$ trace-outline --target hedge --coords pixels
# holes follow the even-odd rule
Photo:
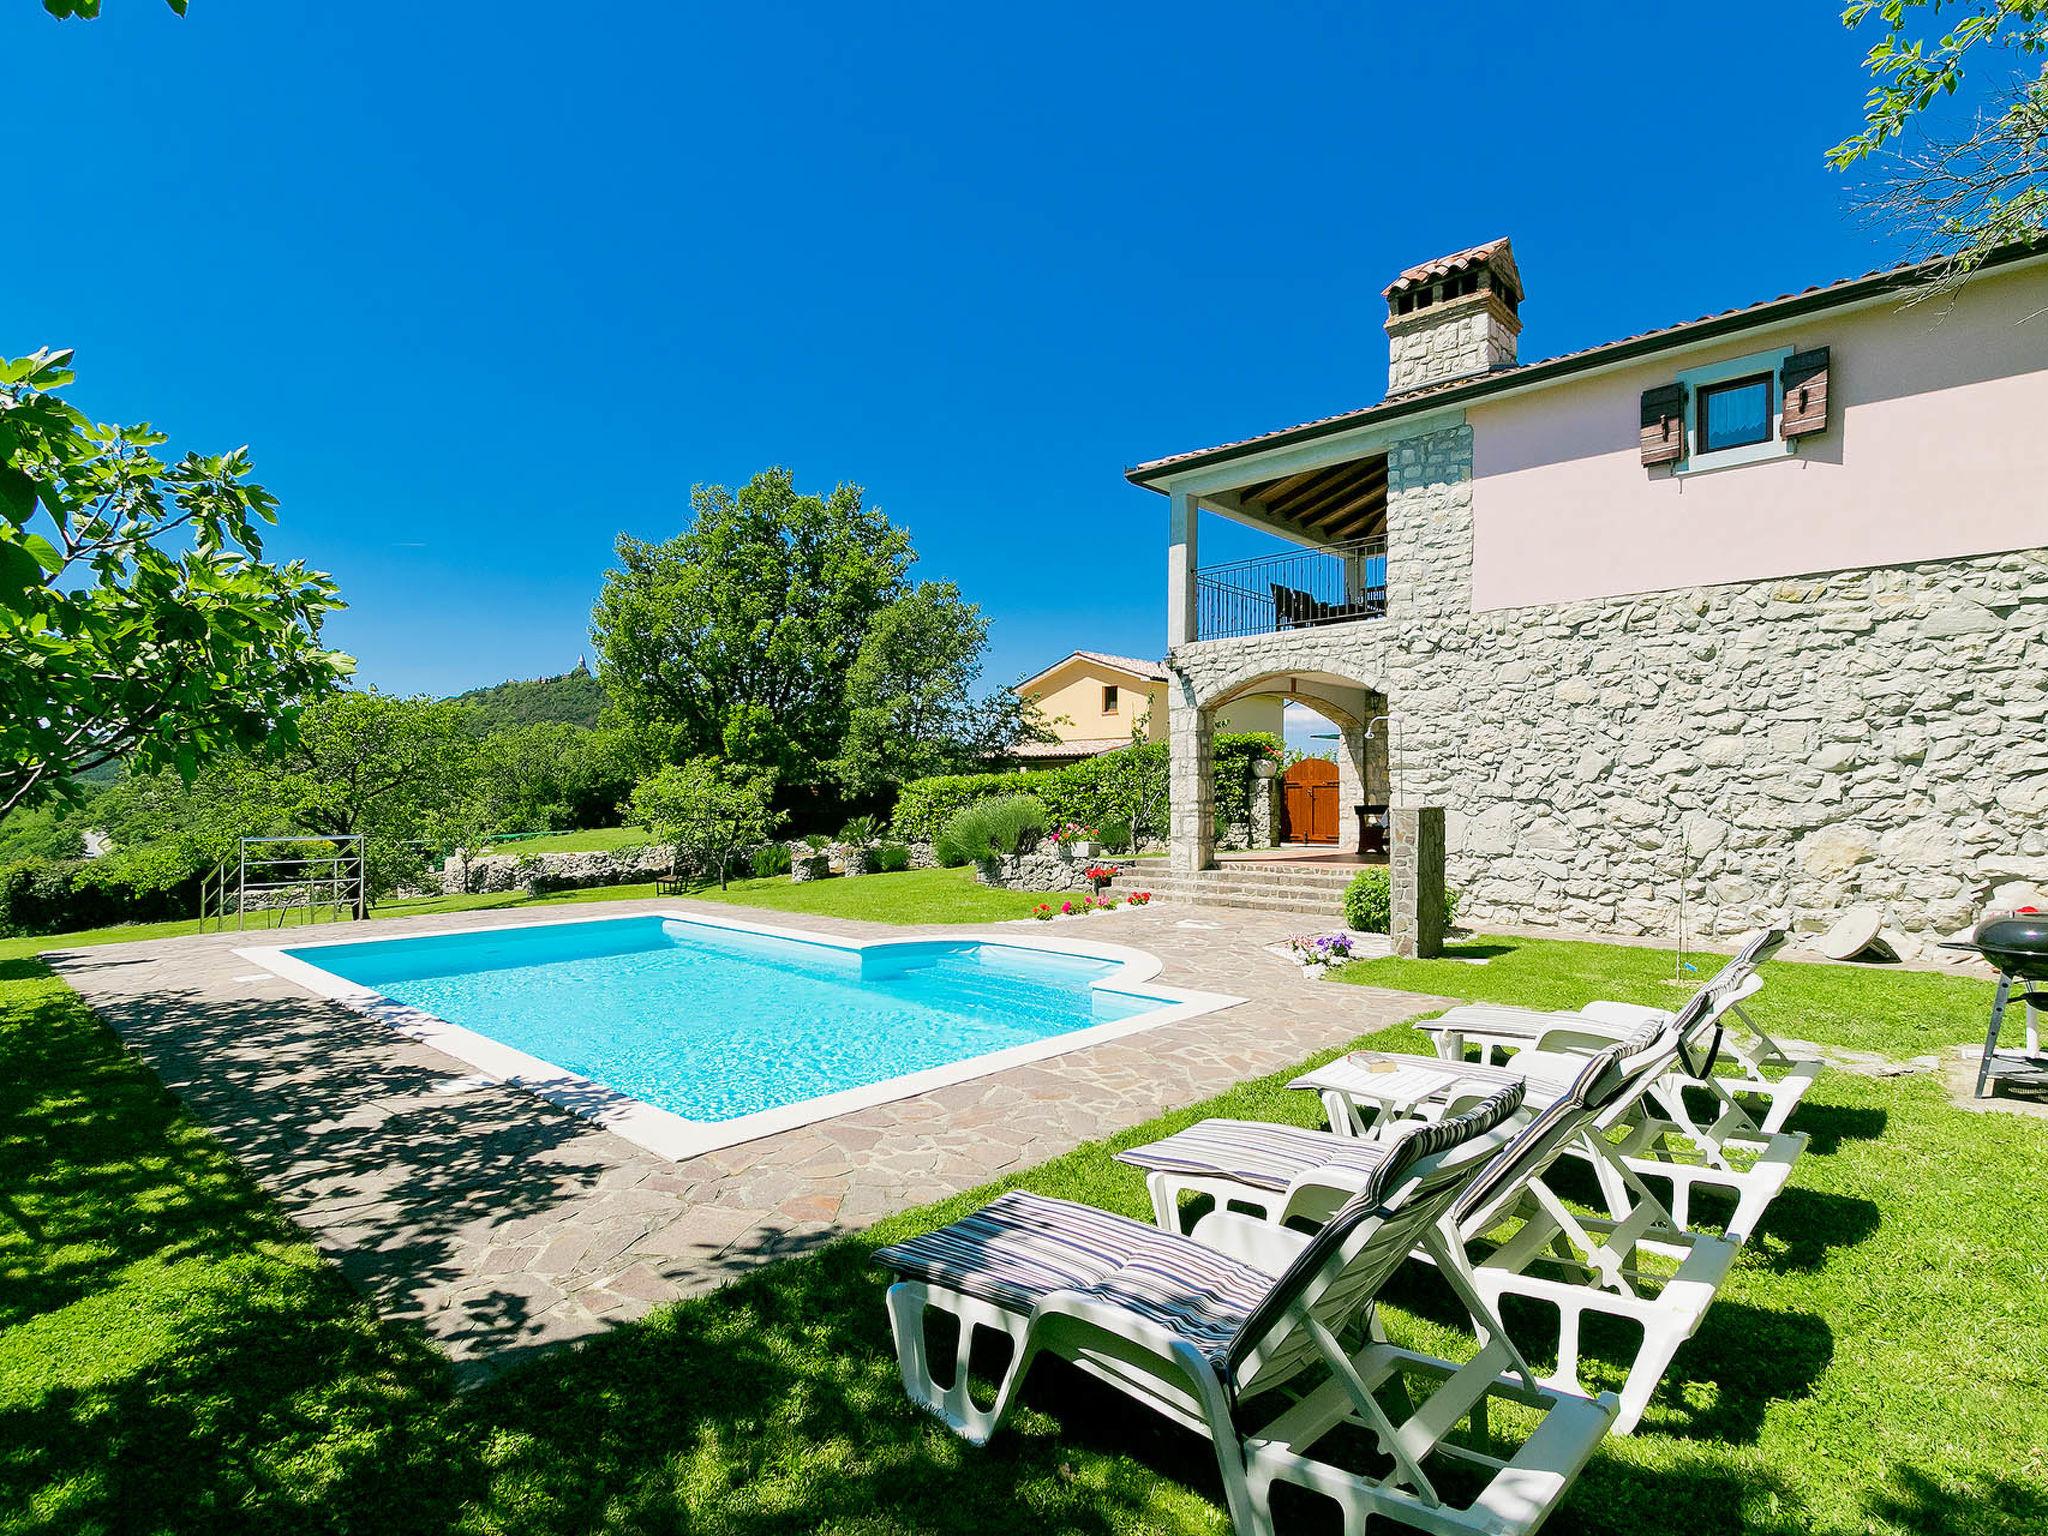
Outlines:
[[[203,868],[190,851],[174,844],[148,847],[99,859],[27,859],[0,868],[0,936],[45,935],[130,923],[195,917]]]
[[[1121,749],[1051,770],[942,776],[914,780],[902,786],[892,817],[897,837],[930,842],[959,811],[981,800],[1015,794],[1032,794],[1044,804],[1050,824],[1077,822],[1090,827],[1131,819],[1131,805],[1119,803],[1115,780],[1136,778],[1136,798],[1145,801],[1152,825],[1135,828],[1135,833],[1161,839],[1166,833],[1168,806],[1168,745],[1151,743]],[[1249,816],[1254,763],[1261,759],[1277,761],[1283,746],[1271,733],[1231,733],[1216,736],[1213,749],[1217,806],[1235,825]]]

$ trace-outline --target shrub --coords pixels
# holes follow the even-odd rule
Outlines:
[[[792,865],[792,858],[788,845],[778,842],[773,842],[761,846],[753,852],[751,862],[753,874],[760,879],[790,874]]]
[[[1366,867],[1357,873],[1346,888],[1343,899],[1343,908],[1347,926],[1355,931],[1385,933],[1390,929],[1390,872],[1384,867]]]
[[[1102,820],[1097,829],[1097,834],[1106,852],[1113,853],[1127,853],[1133,851],[1133,829],[1130,821],[1119,817],[1110,817]]]
[[[980,808],[988,833],[989,844],[996,853],[1010,856],[1034,845],[1047,826],[1047,809],[1042,801],[1030,794],[1018,794],[987,802]]]
[[[1247,732],[1216,735],[1213,745],[1213,778],[1216,802],[1234,821],[1246,818],[1249,814],[1255,765],[1262,760],[1279,763],[1285,753],[1281,739],[1269,733]]]
[[[1386,934],[1390,929],[1391,895],[1391,879],[1389,870],[1383,866],[1360,869],[1347,888],[1342,902],[1347,924],[1352,930]],[[1447,927],[1454,921],[1458,902],[1458,892],[1447,885],[1444,892],[1444,916]]]
[[[910,850],[905,844],[894,842],[884,842],[875,850],[878,869],[882,872],[902,872],[910,867]]]
[[[1050,791],[1061,770],[1020,773],[991,773],[927,777],[904,784],[893,811],[893,831],[905,840],[935,840],[948,822],[962,810],[985,800],[1021,793],[1032,793],[1051,804]]]
[[[941,864],[949,867],[1010,855],[1030,846],[1047,825],[1046,807],[1035,795],[1017,794],[975,803],[955,813],[940,831],[933,846]]]
[[[870,848],[879,841],[882,834],[882,827],[875,817],[865,815],[849,819],[838,836],[842,843],[861,849]]]
[[[26,859],[0,869],[0,935],[54,934],[117,924],[193,917],[197,912],[199,886],[204,867],[196,853],[179,844],[160,844],[96,860]]]
[[[1130,825],[1133,837],[1164,836],[1168,813],[1168,746],[1160,742],[1134,745],[1053,770],[942,776],[913,780],[902,787],[894,810],[893,827],[897,837],[912,840],[934,839],[958,812],[987,800],[1027,794],[1039,799],[1052,823],[1072,822],[1102,830],[1112,820]],[[1262,759],[1277,761],[1282,748],[1278,739],[1267,733],[1231,733],[1216,736],[1213,746],[1217,802],[1233,820],[1242,820],[1248,811],[1254,763]]]
[[[805,835],[802,840],[806,846],[814,853],[823,853],[831,846],[832,840],[828,835],[821,833],[811,833]]]

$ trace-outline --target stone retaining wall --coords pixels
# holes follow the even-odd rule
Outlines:
[[[1818,928],[1852,905],[1879,906],[1889,928],[1917,944],[1964,927],[1985,907],[2048,887],[2048,552],[2042,550],[1485,613],[1470,611],[1471,445],[1467,427],[1398,444],[1390,460],[1390,616],[1381,620],[1178,647],[1171,656],[1176,798],[1205,766],[1200,716],[1217,700],[1268,674],[1335,672],[1385,696],[1398,727],[1394,801],[1448,808],[1449,880],[1463,892],[1459,918],[1631,933],[1671,933],[1682,888],[1692,931],[1731,934],[1775,917]],[[1176,816],[1176,843],[1195,824]]]
[[[1091,890],[1092,886],[1084,872],[1093,866],[1115,866],[1118,860],[1100,853],[1085,857],[1076,856],[1066,845],[1042,844],[1036,848],[1004,859],[982,863],[977,869],[977,877],[981,883],[1006,889],[1046,892]]]
[[[521,890],[530,892],[646,882],[670,871],[673,850],[666,845],[652,844],[637,847],[591,852],[559,852],[532,854],[495,854],[469,860],[466,890],[471,893],[491,893]],[[444,861],[441,873],[442,889],[451,894],[465,890],[461,860],[451,857]]]

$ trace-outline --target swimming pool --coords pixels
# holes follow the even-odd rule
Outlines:
[[[685,1156],[1172,1021],[1234,1000],[1148,985],[1158,962],[1122,946],[960,938],[863,942],[723,920],[655,914],[244,951],[249,957],[497,1076],[518,1083],[670,1156]]]

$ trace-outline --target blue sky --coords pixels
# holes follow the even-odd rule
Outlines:
[[[807,488],[851,478],[916,537],[924,577],[953,579],[994,618],[989,681],[1012,681],[1075,647],[1155,655],[1162,645],[1164,501],[1123,483],[1126,464],[1371,402],[1385,387],[1379,289],[1405,264],[1509,233],[1527,285],[1525,359],[1885,264],[1899,249],[1859,220],[1821,152],[1857,124],[1863,48],[1826,4],[1469,6],[837,7],[196,0],[182,23],[154,0],[110,0],[100,23],[58,23],[15,0],[0,15],[10,89],[13,280],[0,288],[0,349],[77,348],[81,403],[106,418],[151,418],[184,447],[249,445],[285,513],[272,547],[335,572],[352,607],[329,630],[379,687],[439,692],[572,666],[617,532],[666,537],[685,521],[689,487],[787,463]]]

